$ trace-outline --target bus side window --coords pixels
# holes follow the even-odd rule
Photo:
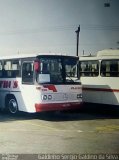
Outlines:
[[[100,73],[102,77],[109,77],[110,75],[110,65],[109,61],[105,60],[102,60],[101,65],[101,73]]]
[[[79,71],[80,69],[80,75],[84,77],[95,77],[99,75],[99,62],[94,60],[89,60],[91,61],[86,60],[88,61],[82,61],[80,62],[80,66]]]
[[[33,83],[33,62],[24,62],[22,66],[22,83]]]
[[[20,68],[21,61],[17,60],[13,60],[12,63],[12,77],[20,77],[21,76],[20,74],[20,70],[21,66]]]
[[[110,64],[110,76],[113,77],[117,77],[118,75],[118,61],[116,60],[112,60]]]
[[[19,60],[7,60],[3,62],[5,63],[4,64],[2,69],[3,73],[3,77],[14,78],[21,76],[20,75],[20,69]]]
[[[119,74],[118,67],[119,69],[118,65],[118,61],[116,60],[102,60],[101,65],[101,76],[108,77],[118,77],[119,75]]]

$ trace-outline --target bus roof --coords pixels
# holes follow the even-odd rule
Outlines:
[[[54,56],[52,55],[57,56],[69,56],[65,54],[59,53],[40,53],[36,54],[20,54],[5,56],[0,56],[0,59],[11,59],[24,58],[29,58],[36,57],[42,55],[40,56],[44,55],[51,56],[49,55]],[[75,56],[70,56],[69,54],[70,57],[74,57]]]
[[[98,50],[97,54],[93,55],[83,56],[80,57],[80,60],[93,60],[106,59],[114,59],[119,58],[119,49],[107,49],[99,51]]]
[[[108,56],[119,56],[119,49],[107,49],[109,50],[105,50],[99,51],[97,53],[97,57],[100,57],[105,56],[103,57]]]

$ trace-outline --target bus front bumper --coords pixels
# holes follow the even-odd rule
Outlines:
[[[49,111],[55,111],[60,110],[58,111],[63,110],[72,110],[81,108],[81,107],[83,103],[81,102],[71,102],[67,103],[56,103],[42,104],[35,104],[35,106],[36,112]]]

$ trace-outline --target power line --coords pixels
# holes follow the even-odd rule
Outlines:
[[[82,29],[87,30],[106,30],[104,31],[108,30],[115,31],[119,31],[119,26],[112,26],[98,25],[86,25],[88,26],[83,26]]]
[[[42,27],[36,28],[30,28],[15,30],[11,30],[5,31],[7,30],[0,31],[0,35],[8,35],[23,34],[33,34],[45,32],[59,32],[68,31],[72,31],[73,34],[73,32],[77,27],[79,25],[75,24],[75,25],[71,25],[57,26]],[[81,26],[81,30],[91,30],[104,31],[102,30],[107,31],[119,31],[119,25],[98,25],[84,24],[86,25],[82,24],[79,26]]]

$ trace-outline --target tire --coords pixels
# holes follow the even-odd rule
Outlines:
[[[18,105],[15,97],[13,96],[11,96],[7,98],[6,103],[7,111],[12,114],[14,114],[18,113]]]

